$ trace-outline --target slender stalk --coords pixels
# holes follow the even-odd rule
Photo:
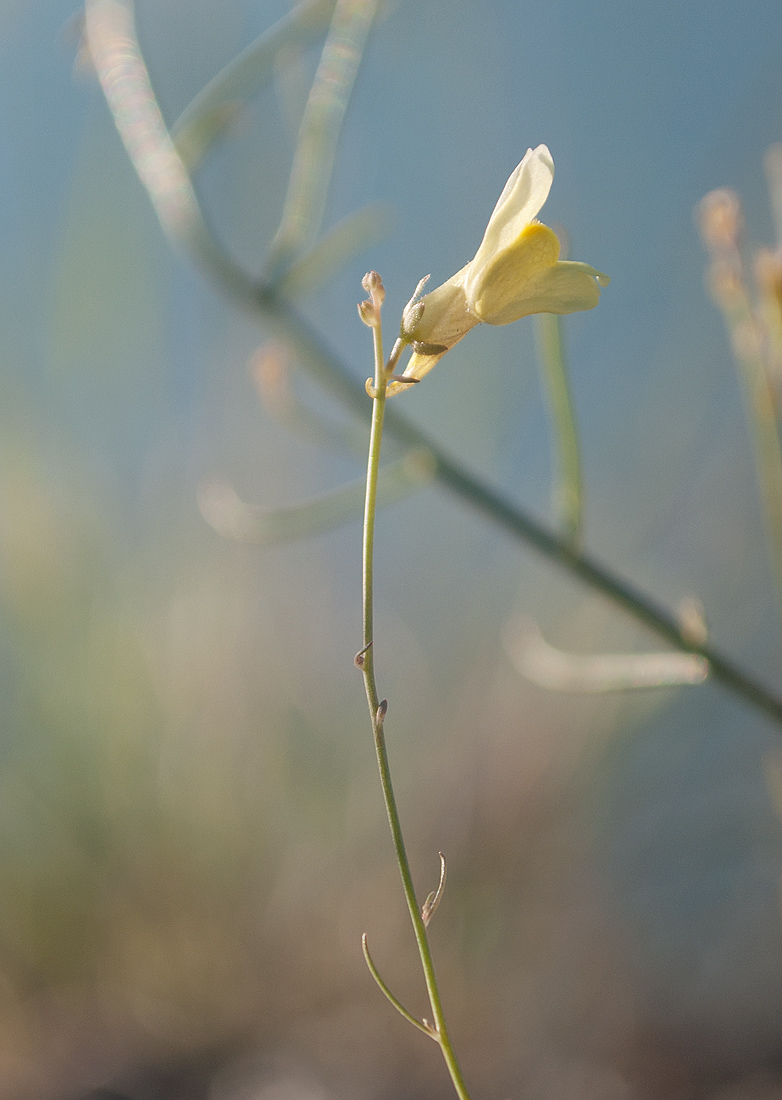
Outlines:
[[[363,674],[384,800],[404,892],[420,957],[433,1017],[432,1035],[439,1044],[459,1100],[470,1100],[446,1024],[426,929],[415,892],[393,788],[383,728],[388,703],[379,701],[374,669],[373,590],[375,521],[377,498],[377,485],[386,401],[387,380],[402,349],[401,341],[397,341],[388,365],[384,363],[379,305],[375,311],[376,319],[373,328],[375,367],[373,390],[373,409],[368,457],[363,546]]]
[[[301,123],[280,226],[271,245],[266,262],[267,279],[272,282],[279,278],[303,249],[312,244],[317,236],[323,216],[339,135],[368,34],[376,12],[377,0],[337,0],[332,20]]]
[[[544,313],[536,316],[541,374],[550,410],[556,475],[555,501],[566,535],[575,549],[581,545],[583,536],[583,487],[579,443],[565,357],[562,316]]]
[[[333,14],[336,0],[302,0],[295,7],[248,46],[223,69],[198,93],[171,128],[171,133],[178,150],[195,147],[204,149],[200,134],[206,120],[228,105],[247,99],[259,89],[271,76],[275,62],[283,49],[304,48],[327,28]]]
[[[362,948],[367,966],[377,985],[396,1010],[410,1023],[428,1037],[437,1041],[437,1037],[430,1028],[426,1026],[409,1012],[401,1003],[387,986],[375,965],[368,948],[366,932],[362,937]]]

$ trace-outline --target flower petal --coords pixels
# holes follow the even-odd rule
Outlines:
[[[505,308],[483,318],[488,323],[498,325],[508,324],[530,314],[545,313],[565,314],[594,308],[599,302],[601,286],[606,286],[611,279],[586,263],[567,261],[558,261],[525,286],[514,302],[510,302]]]
[[[490,323],[506,323],[493,320],[496,315],[505,315],[509,310],[513,312],[516,302],[525,298],[529,288],[557,262],[560,250],[559,240],[553,230],[537,221],[525,226],[512,243],[492,256],[476,276],[471,275],[466,282],[468,304],[481,319]]]
[[[413,353],[403,373],[404,377],[419,379],[429,372],[444,354],[469,331],[478,324],[480,319],[472,313],[468,307],[463,284],[468,265],[446,282],[422,298],[425,309],[420,321],[411,334],[414,340]],[[402,383],[390,382],[387,392],[389,397],[410,387]]]
[[[495,252],[508,246],[528,224],[535,218],[547,199],[553,181],[554,169],[553,160],[547,146],[541,144],[534,149],[529,149],[508,180],[493,211],[481,244],[470,266],[476,274]]]

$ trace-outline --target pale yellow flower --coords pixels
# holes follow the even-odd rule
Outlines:
[[[555,232],[535,219],[546,200],[553,180],[554,164],[546,145],[528,151],[507,182],[491,216],[479,248],[472,260],[451,278],[421,299],[410,303],[403,318],[402,335],[413,344],[413,353],[403,376],[419,380],[471,329],[481,322],[502,326],[534,313],[564,314],[593,308],[599,301],[600,287],[608,284],[609,278],[586,263],[559,260],[560,244]],[[388,388],[389,395],[408,388],[403,382],[392,382]]]

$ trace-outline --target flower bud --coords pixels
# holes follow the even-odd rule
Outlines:
[[[362,286],[370,296],[376,307],[381,307],[385,299],[385,289],[380,276],[376,271],[370,271],[364,277],[362,281]]]

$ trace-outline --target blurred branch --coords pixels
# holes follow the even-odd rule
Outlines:
[[[756,477],[762,501],[774,577],[779,605],[782,611],[782,454],[777,423],[777,412],[770,378],[764,356],[765,343],[759,322],[755,315],[745,278],[740,246],[742,227],[742,214],[738,194],[728,189],[718,189],[706,195],[697,208],[702,238],[711,258],[709,273],[711,294],[722,314],[742,381],[749,429],[754,453]]]
[[[272,283],[286,271],[295,257],[316,239],[320,229],[342,124],[367,38],[377,7],[377,0],[337,0],[330,28],[301,122],[281,223],[271,246],[266,264],[267,278]]]
[[[576,549],[583,543],[583,488],[579,444],[574,411],[570,390],[564,346],[563,317],[555,314],[542,313],[535,316],[541,374],[550,409],[556,468],[556,505],[566,534]]]
[[[335,226],[311,249],[300,259],[291,263],[280,280],[279,292],[287,297],[300,297],[312,291],[366,248],[378,243],[387,235],[391,220],[389,210],[380,204],[375,203],[366,206],[350,214]]]
[[[336,0],[303,0],[296,7],[248,46],[204,87],[180,116],[172,128],[171,134],[178,151],[184,156],[186,150],[197,149],[202,156],[209,142],[204,140],[205,133],[209,128],[209,120],[237,101],[248,98],[270,77],[280,50],[308,45],[324,31],[332,17]]]
[[[238,100],[220,104],[204,114],[175,142],[177,150],[188,171],[192,173],[202,162],[209,148],[220,138],[226,135],[234,125],[241,114],[242,106]]]
[[[130,9],[120,0],[86,0],[86,26],[89,45],[113,119],[140,178],[144,182],[163,228],[174,246],[202,266],[219,289],[236,305],[253,312],[325,388],[364,418],[368,410],[365,386],[328,348],[322,339],[270,285],[254,283],[211,237],[204,223],[188,175],[163,124],[136,41]],[[524,542],[604,596],[680,650],[696,653],[708,660],[714,678],[781,726],[782,700],[705,642],[689,635],[673,613],[585,553],[576,551],[566,539],[552,533],[495,489],[483,483],[437,447],[423,432],[392,407],[386,411],[386,427],[401,443],[425,449],[432,455],[439,484],[510,534]],[[160,173],[149,171],[149,160],[170,166],[170,177],[177,185],[160,185]]]
[[[576,655],[557,649],[545,641],[536,622],[530,618],[524,617],[508,623],[504,635],[505,650],[518,672],[533,683],[553,691],[595,694],[662,687],[701,684],[707,677],[710,667],[704,658],[695,654],[675,653]]]
[[[245,308],[257,309],[257,293],[253,282],[221,247],[206,227],[190,178],[166,128],[137,42],[131,5],[123,0],[85,0],[85,35],[96,72],[119,133],[134,167],[149,195],[161,226],[175,248],[189,255],[208,270],[226,294]]]
[[[317,447],[329,449],[341,454],[357,457],[365,452],[368,439],[367,427],[356,420],[337,423],[304,404],[297,396],[292,384],[288,350],[282,342],[267,342],[260,346],[251,358],[249,368],[250,375],[261,401],[268,412],[289,431]]]
[[[203,517],[221,536],[242,542],[265,545],[291,540],[340,526],[361,516],[364,504],[365,482],[363,478],[338,489],[302,503],[277,509],[268,509],[244,503],[230,484],[218,479],[207,480],[199,487],[198,502]],[[427,452],[414,451],[380,469],[378,483],[378,503],[383,506],[402,499],[434,478],[434,464]]]

